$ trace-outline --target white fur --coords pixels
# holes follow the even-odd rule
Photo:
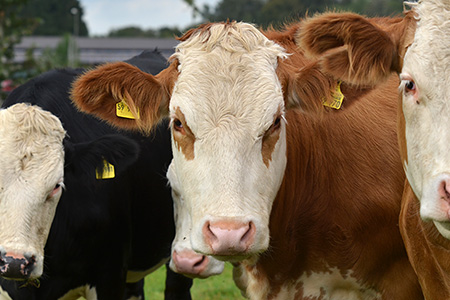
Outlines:
[[[381,294],[373,290],[361,283],[353,276],[351,271],[342,272],[336,267],[328,267],[324,272],[308,272],[303,274],[300,278],[295,281],[286,281],[281,287],[279,291],[270,298],[275,300],[296,299],[296,296],[303,295],[302,299],[343,300],[368,300],[381,299]],[[240,268],[246,282],[243,286],[246,290],[251,300],[264,299],[268,299],[271,285],[266,277],[262,277],[255,273],[256,268],[247,272],[242,265],[236,268]]]
[[[34,278],[41,276],[43,269],[43,253],[48,234],[61,193],[60,187],[53,196],[49,197],[57,184],[62,183],[64,156],[62,142],[65,132],[58,118],[38,107],[25,104],[17,104],[6,109],[0,111],[0,239],[0,250],[4,252],[36,256],[36,267],[29,277]]]
[[[80,298],[80,297],[84,297],[87,300],[97,300],[98,298],[96,290],[96,288],[89,285],[84,285],[86,286],[81,286],[68,292],[63,296],[58,299],[59,300],[76,300]]]
[[[425,219],[430,219],[438,223],[445,222],[437,227],[445,237],[450,238],[450,231],[448,230],[450,211],[445,203],[439,200],[438,189],[439,183],[450,174],[450,124],[449,120],[450,110],[450,0],[421,0],[415,8],[418,14],[418,25],[413,43],[409,48],[405,56],[401,77],[414,79],[417,89],[417,94],[403,93],[403,111],[406,123],[406,134],[408,161],[405,165],[406,175],[415,193],[421,202],[421,216]],[[405,80],[400,87],[404,88]]]
[[[186,251],[193,251],[191,246],[190,235],[192,224],[190,215],[184,206],[184,201],[178,191],[178,181],[174,172],[173,171],[173,165],[171,164],[168,169],[167,176],[171,182],[172,196],[174,203],[174,217],[176,225],[176,235],[173,241],[171,253],[175,251],[179,253]],[[208,263],[206,268],[200,274],[196,275],[201,278],[205,278],[223,273],[225,263],[212,257],[208,257]],[[171,256],[169,267],[175,272],[177,272],[177,268]]]
[[[261,152],[263,134],[271,125],[277,112],[285,110],[281,86],[276,74],[277,59],[287,57],[283,48],[266,38],[254,26],[244,23],[233,23],[229,25],[216,24],[211,27],[210,34],[196,34],[186,41],[179,44],[174,55],[179,61],[179,76],[174,88],[170,104],[171,118],[175,116],[178,107],[184,115],[187,123],[195,136],[194,159],[188,160],[178,148],[176,142],[172,138],[174,172],[179,179],[179,188],[187,209],[192,217],[191,244],[194,250],[208,255],[213,254],[203,239],[202,228],[206,221],[238,220],[244,222],[253,222],[256,228],[255,241],[248,251],[249,255],[261,252],[268,247],[269,239],[268,223],[272,204],[283,178],[286,162],[285,125],[282,121],[282,130],[268,167],[264,164]]]

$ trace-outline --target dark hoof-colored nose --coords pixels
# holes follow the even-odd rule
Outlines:
[[[17,279],[15,280],[28,279],[35,266],[36,260],[34,256],[20,255],[12,253],[2,253],[0,256],[0,276],[10,279]]]

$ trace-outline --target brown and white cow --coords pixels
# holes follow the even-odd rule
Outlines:
[[[373,83],[377,84],[386,78],[391,71],[399,73],[401,81],[400,88],[398,123],[398,136],[402,160],[407,179],[403,196],[400,220],[400,227],[411,262],[417,273],[426,299],[450,299],[450,213],[450,188],[449,133],[448,122],[450,114],[450,0],[424,0],[410,4],[414,9],[406,14],[404,20],[391,27],[382,26],[360,16],[350,15],[329,15],[314,19],[305,26],[304,34],[298,42],[311,53],[322,56],[323,69],[332,68],[338,63],[335,53],[349,49],[347,57],[350,64],[341,64],[341,69],[335,73],[335,78],[352,77],[355,85],[368,83],[361,81],[355,70],[375,75]],[[377,44],[379,40],[388,40],[392,56],[380,55],[386,60],[376,65],[371,58],[380,50],[356,38],[359,32],[371,30],[371,44]],[[316,34],[308,35],[311,31]],[[360,53],[359,57],[353,53]]]
[[[94,114],[120,127],[150,131],[163,117],[171,120],[173,159],[171,169],[177,179],[177,189],[191,218],[191,244],[193,249],[203,254],[238,263],[235,274],[236,281],[250,299],[423,299],[416,276],[408,260],[398,228],[398,218],[404,179],[396,138],[396,103],[398,80],[396,76],[375,88],[354,88],[344,82],[339,86],[345,97],[342,109],[318,114],[304,112],[322,106],[338,83],[329,75],[321,72],[318,60],[306,58],[297,46],[294,38],[299,28],[298,24],[279,32],[262,33],[250,24],[232,22],[224,24],[205,24],[186,33],[177,47],[170,66],[156,76],[151,76],[125,64],[107,64],[85,74],[73,85],[73,99],[80,109]],[[125,100],[138,121],[115,118],[115,104]]]

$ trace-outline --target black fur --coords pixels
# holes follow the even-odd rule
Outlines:
[[[74,108],[69,98],[71,84],[84,70],[61,69],[48,72],[15,89],[3,104],[5,108],[21,101],[38,105],[58,116],[67,132],[64,142],[65,156],[65,190],[60,200],[45,249],[44,273],[38,288],[31,285],[19,288],[23,283],[1,279],[0,284],[15,300],[43,299],[48,300],[57,299],[70,290],[88,284],[96,287],[99,300],[124,299],[125,295],[142,295],[142,282],[125,285],[126,270],[141,271],[151,268],[163,259],[169,257],[171,244],[175,231],[173,216],[173,205],[165,174],[172,157],[167,123],[162,124],[149,138],[136,133],[122,132],[91,116],[81,113]],[[191,299],[189,289],[193,281],[168,270],[166,299]],[[153,52],[149,52],[128,61],[133,64],[156,73],[166,66],[164,58],[155,58],[149,66],[145,64]],[[114,165],[117,173],[114,179],[96,180],[94,170],[102,164],[103,158]]]

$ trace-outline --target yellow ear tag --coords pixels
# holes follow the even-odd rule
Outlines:
[[[116,116],[124,118],[132,119],[136,119],[136,118],[133,114],[128,106],[125,101],[125,99],[124,99],[120,102],[116,103]],[[137,119],[139,119],[139,111],[137,111]]]
[[[336,86],[334,90],[331,91],[331,94],[332,98],[330,102],[325,102],[327,101],[323,100],[323,105],[329,107],[336,109],[340,109],[343,101],[344,100],[344,96],[340,89],[341,81],[338,81]]]
[[[114,165],[111,164],[105,160],[103,162],[103,171],[100,175],[100,173],[97,169],[96,172],[96,179],[110,179],[115,177],[115,172]]]

